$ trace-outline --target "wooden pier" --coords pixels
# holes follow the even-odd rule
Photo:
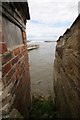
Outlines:
[[[36,49],[40,48],[39,47],[39,45],[28,45],[28,51]]]

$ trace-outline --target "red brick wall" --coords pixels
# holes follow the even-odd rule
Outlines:
[[[7,44],[5,42],[1,42],[0,43],[0,52],[1,50],[0,55],[2,52],[2,74],[3,90],[3,97],[2,101],[3,107],[3,116],[7,115],[10,111],[11,111],[12,107],[16,108],[23,116],[28,117],[30,106],[31,99],[30,98],[30,83],[29,72],[28,55],[26,39],[24,36],[21,37],[23,38],[22,41],[26,41],[25,42],[17,47],[16,47],[13,49],[9,51],[7,48]],[[2,34],[0,32],[0,38],[1,38]],[[13,34],[15,35],[15,31]],[[3,38],[5,37],[3,36],[2,38]],[[23,32],[25,33],[25,31]],[[8,34],[7,32],[6,34]],[[23,34],[24,35],[23,33],[22,36]],[[4,41],[2,40],[4,39],[1,40]]]

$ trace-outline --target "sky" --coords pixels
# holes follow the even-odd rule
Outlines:
[[[59,36],[63,35],[63,34],[66,30],[66,29],[70,27],[78,15],[78,1],[80,0],[28,0],[30,16],[31,19],[27,22],[27,30],[26,28],[27,36],[28,40],[38,41],[42,40],[42,41],[46,40],[50,40],[55,41],[59,38]]]

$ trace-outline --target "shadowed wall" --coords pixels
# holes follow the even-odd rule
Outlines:
[[[79,15],[70,28],[71,29],[67,29],[67,30],[64,34],[64,35],[59,38],[57,42],[56,51],[55,59],[54,64],[54,82],[55,96],[56,106],[58,110],[58,117],[61,118],[80,118],[80,15]]]

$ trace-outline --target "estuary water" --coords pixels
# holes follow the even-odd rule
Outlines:
[[[27,44],[39,44],[39,48],[28,52],[29,59],[30,75],[31,85],[31,89],[32,95],[39,96],[45,96],[43,97],[53,96],[53,63],[55,56],[55,52],[56,42],[30,42]]]

